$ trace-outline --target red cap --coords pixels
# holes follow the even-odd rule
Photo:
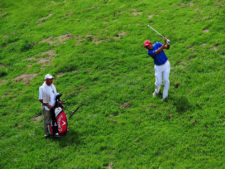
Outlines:
[[[144,43],[144,47],[150,46],[149,45],[151,42],[148,40],[147,39]]]

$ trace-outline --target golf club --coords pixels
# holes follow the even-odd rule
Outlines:
[[[78,106],[70,115],[69,118],[70,120],[74,114],[79,108]]]
[[[149,25],[146,26],[151,29],[159,35],[164,38],[165,38],[165,37],[152,27]]]

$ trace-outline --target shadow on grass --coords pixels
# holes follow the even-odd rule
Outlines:
[[[66,135],[56,139],[55,137],[54,140],[58,142],[59,142],[60,146],[64,147],[72,145],[78,145],[82,142],[80,142],[78,133],[73,130],[69,130]]]
[[[171,99],[173,103],[173,104],[176,108],[176,110],[178,113],[182,113],[188,111],[186,110],[191,110],[193,107],[190,103],[188,99],[184,96],[179,96],[181,97],[172,97]]]

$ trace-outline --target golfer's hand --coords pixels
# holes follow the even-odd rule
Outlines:
[[[164,37],[164,44],[167,44],[167,39],[168,38]]]
[[[167,45],[170,45],[170,41],[171,40],[167,39]]]

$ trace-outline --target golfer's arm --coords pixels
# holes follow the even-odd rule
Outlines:
[[[164,43],[159,49],[155,51],[155,54],[157,54],[161,52],[165,47]]]

